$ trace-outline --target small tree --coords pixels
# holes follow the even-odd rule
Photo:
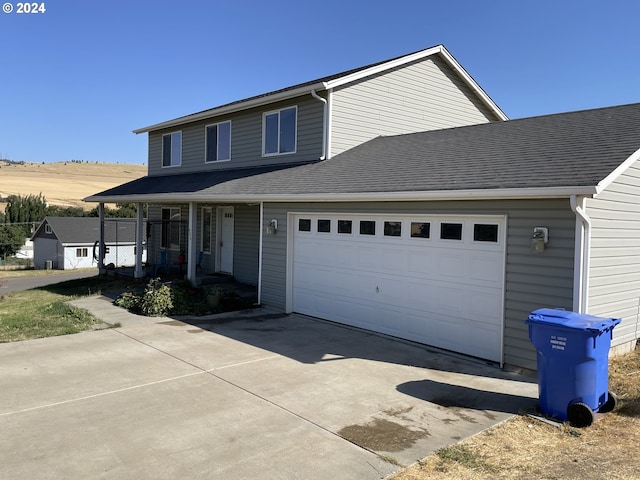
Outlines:
[[[30,224],[40,222],[44,219],[47,206],[46,201],[42,194],[34,195],[31,194],[25,197],[18,195],[10,195],[7,199],[7,204],[5,210],[5,222],[11,224],[22,224],[23,236],[27,236],[30,232]]]
[[[5,259],[10,256],[15,255],[24,243],[25,237],[23,227],[11,225],[3,224],[0,227],[0,256]]]

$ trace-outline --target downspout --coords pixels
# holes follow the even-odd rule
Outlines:
[[[570,200],[571,209],[576,215],[576,230],[574,272],[574,297],[573,310],[579,313],[587,313],[588,309],[589,276],[590,262],[590,251],[591,221],[585,211],[586,197],[579,198],[575,195],[571,195]]]
[[[264,227],[263,229],[264,209],[264,202],[260,202],[259,217],[259,256],[258,277],[257,304],[261,305],[262,279],[262,272],[263,250],[263,235]]]
[[[323,122],[322,145],[322,154],[320,160],[326,160],[327,144],[327,134],[328,130],[327,128],[328,114],[327,116],[328,108],[328,104],[327,100],[321,97],[316,93],[314,88],[311,92],[312,97],[322,102],[323,104]]]

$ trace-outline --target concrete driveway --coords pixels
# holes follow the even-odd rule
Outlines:
[[[175,320],[139,318],[119,328],[0,345],[0,478],[62,479],[176,479],[380,479],[442,447],[478,432],[536,404],[537,388],[535,379],[504,373],[498,369],[434,351],[421,346],[297,315],[266,315],[198,325]]]

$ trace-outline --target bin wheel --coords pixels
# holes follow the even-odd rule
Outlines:
[[[618,403],[618,400],[617,395],[610,391],[608,393],[608,398],[606,402],[600,407],[598,411],[601,413],[606,413],[610,412],[615,409]]]
[[[571,426],[578,428],[588,427],[593,424],[594,418],[594,414],[591,408],[587,405],[581,402],[577,402],[570,405],[568,409],[568,418]]]

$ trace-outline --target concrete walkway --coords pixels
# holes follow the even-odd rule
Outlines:
[[[175,319],[139,317],[111,305],[111,300],[96,296],[72,302],[113,323],[120,322],[123,327],[0,345],[0,478],[133,479],[217,478],[232,479],[380,479],[440,448],[481,431],[536,403],[536,381],[458,357],[439,353],[421,346],[301,316],[261,310],[224,317],[199,318],[188,322]]]

